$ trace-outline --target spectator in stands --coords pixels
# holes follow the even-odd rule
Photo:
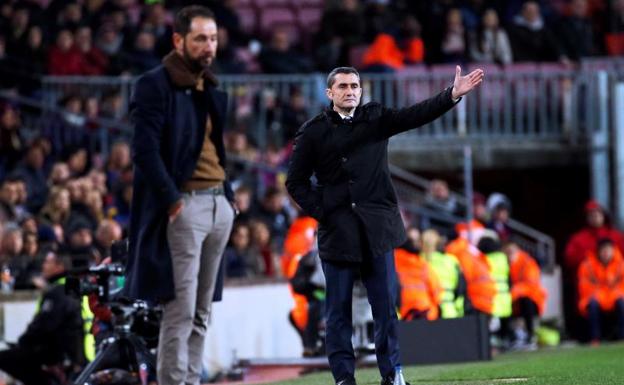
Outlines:
[[[22,125],[18,108],[10,103],[5,103],[0,106],[0,175],[5,171],[12,170],[20,159],[25,146],[24,141],[20,133],[20,129]]]
[[[82,56],[82,61],[80,73],[82,75],[90,75],[97,76],[106,74],[108,67],[108,58],[99,48],[93,45],[92,36],[92,29],[88,26],[82,26],[76,29],[75,35],[76,45]]]
[[[508,241],[512,235],[512,231],[509,226],[508,222],[510,218],[510,207],[508,203],[504,202],[500,202],[493,209],[491,214],[491,218],[486,227],[495,231],[502,242]]]
[[[109,62],[109,70],[110,74],[118,75],[125,72],[122,62],[120,58],[120,53],[122,49],[123,39],[124,39],[120,32],[116,29],[112,23],[108,22],[101,25],[98,31],[98,35],[96,41],[96,46],[108,56]]]
[[[234,226],[231,234],[229,243],[224,252],[224,258],[226,273],[226,277],[233,278],[246,278],[259,276],[263,273],[265,264],[263,260],[259,258],[250,250],[251,240],[250,230],[248,224],[241,222],[237,222]]]
[[[70,178],[71,176],[70,172],[69,167],[66,162],[57,162],[53,164],[48,180],[48,187],[59,186],[64,186]]]
[[[278,29],[273,30],[269,45],[263,48],[259,56],[259,60],[264,72],[274,74],[303,73],[309,73],[314,69],[309,59],[300,54],[291,47],[290,37],[286,29]]]
[[[27,209],[32,213],[38,212],[44,204],[47,196],[48,190],[46,179],[43,168],[45,159],[45,149],[40,145],[33,144],[28,149],[22,163],[14,172],[15,175],[20,177],[24,181],[26,185],[28,201],[27,202]]]
[[[18,216],[16,210],[16,206],[18,202],[19,198],[17,182],[14,178],[6,178],[2,183],[0,187],[0,222],[4,223],[9,222],[14,222],[18,220]]]
[[[159,65],[161,61],[156,52],[156,36],[148,29],[141,29],[135,37],[133,49],[129,52],[123,55],[124,65],[126,70],[133,74],[140,74],[149,70]]]
[[[18,342],[15,346],[0,352],[0,369],[17,379],[28,385],[50,385],[57,382],[52,380],[52,376],[44,370],[44,366],[65,365],[67,360],[70,366],[84,364],[83,337],[83,322],[79,300],[66,294],[64,285],[60,281],[66,271],[71,268],[71,261],[66,257],[61,257],[51,252],[46,255],[42,268],[43,276],[49,283],[40,300],[40,307],[24,333],[19,337]]]
[[[452,8],[447,14],[445,31],[442,40],[441,51],[443,61],[449,63],[464,63],[467,59],[468,55],[467,36],[463,23],[461,11],[456,8]]]
[[[41,272],[41,260],[39,259],[37,234],[32,233],[23,233],[23,246],[20,254],[13,257],[9,264],[9,268],[14,279],[14,290],[23,290],[42,289],[41,282],[39,281]]]
[[[54,186],[50,188],[50,193],[46,202],[40,213],[40,222],[45,225],[50,226],[56,225],[65,226],[71,214],[71,206],[70,193],[67,188],[60,186]]]
[[[253,193],[251,189],[244,185],[240,185],[235,191],[234,200],[239,213],[236,219],[237,222],[248,222],[251,218],[250,212],[253,199]]]
[[[540,268],[534,259],[514,242],[509,242],[504,245],[503,250],[508,257],[510,268],[510,275],[513,317],[523,321],[523,325],[512,325],[513,333],[512,337],[513,347],[521,349],[527,348],[532,349],[536,348],[536,340],[534,334],[539,315],[543,315],[547,293],[540,281]]]
[[[261,271],[263,275],[271,277],[278,274],[278,260],[279,256],[274,253],[271,243],[271,236],[269,228],[266,223],[260,220],[254,219],[249,222],[251,234],[251,243],[250,247],[253,260],[261,261],[262,265]]]
[[[237,58],[235,49],[230,40],[228,30],[223,27],[218,27],[218,43],[219,41],[215,65],[215,72],[227,74],[241,74],[246,72],[246,67],[244,63]]]
[[[473,216],[475,220],[479,222],[484,226],[486,225],[489,220],[489,213],[486,206],[486,201],[484,195],[474,191],[473,196]]]
[[[607,323],[604,318],[611,312],[615,316],[616,336],[618,340],[624,339],[624,273],[624,260],[620,251],[615,243],[610,238],[601,238],[598,242],[596,248],[588,252],[587,258],[581,263],[578,273],[579,284],[578,289],[579,293],[578,308],[581,314],[589,319],[589,326],[590,342],[594,345],[599,344],[601,338],[608,336],[610,332],[604,333],[601,326],[603,322]]]
[[[233,43],[237,45],[245,43],[248,37],[242,32],[241,27],[240,19],[238,15],[237,8],[238,2],[235,0],[209,0],[209,7],[212,9],[216,16],[218,25],[223,27],[227,30],[228,34],[231,38]]]
[[[417,19],[412,15],[406,15],[402,18],[399,33],[399,45],[402,49],[404,54],[404,62],[409,65],[423,63],[425,55],[425,48],[424,43],[421,37],[421,26]]]
[[[276,187],[269,187],[266,191],[259,207],[253,216],[266,223],[269,229],[273,246],[276,249],[281,250],[283,242],[291,222],[285,207],[286,197],[285,192]]]
[[[282,142],[285,146],[293,140],[298,129],[308,118],[307,102],[305,97],[300,89],[294,89],[288,99],[287,107],[283,109],[281,117],[281,130],[283,135]]]
[[[167,12],[164,1],[163,2],[157,1],[145,5],[145,16],[143,20],[140,24],[140,28],[150,30],[156,39],[155,47],[156,57],[162,57],[172,50],[172,39],[173,31],[171,26],[167,21]],[[222,44],[220,40],[218,44]]]
[[[595,55],[596,51],[595,46],[595,38],[591,17],[590,19],[588,4],[587,0],[572,0],[570,4],[570,15],[562,18],[558,26],[558,36],[562,45],[562,49],[566,56],[572,60],[578,62],[581,58]]]
[[[351,49],[361,43],[364,34],[365,26],[365,20],[358,0],[345,0],[347,1],[336,2],[335,6],[326,8],[322,15],[318,36],[317,50],[315,53],[317,63],[320,70],[328,71],[338,66],[350,64],[349,54]]]
[[[69,29],[63,28],[58,31],[56,37],[56,43],[50,50],[48,54],[48,74],[53,75],[82,75],[83,56],[74,43],[74,35]]]
[[[97,259],[97,252],[94,246],[93,233],[91,224],[81,219],[77,219],[71,222],[65,233],[65,246],[64,250],[71,256],[74,265],[87,266],[94,264]]]
[[[90,168],[88,152],[84,147],[80,146],[72,146],[70,147],[66,147],[65,155],[70,174],[72,178],[76,178],[85,176],[88,172]]]
[[[585,204],[586,226],[572,235],[566,246],[564,256],[564,274],[570,278],[576,277],[578,266],[584,261],[589,253],[595,251],[597,246],[598,240],[605,238],[611,239],[618,250],[624,250],[624,238],[623,234],[611,225],[607,212],[604,209],[597,201],[591,200]]]
[[[395,13],[392,8],[389,0],[373,0],[368,2],[364,10],[364,24],[365,28],[364,33],[364,43],[371,43],[380,33],[394,34],[397,30],[396,22],[397,18]]]
[[[124,141],[118,141],[113,144],[105,169],[107,186],[110,191],[114,190],[116,185],[119,181],[122,173],[131,165],[130,148],[129,144]]]
[[[624,33],[624,0],[614,0],[609,3],[608,20],[608,26],[607,31],[611,33]]]
[[[476,62],[493,63],[505,65],[512,63],[512,51],[508,36],[506,32],[500,25],[497,12],[493,9],[487,9],[483,15],[481,23],[475,32],[471,32],[470,37],[470,59]]]
[[[77,94],[69,94],[60,100],[59,104],[62,110],[54,114],[51,120],[46,122],[40,134],[51,144],[51,154],[55,157],[60,156],[67,152],[68,148],[81,147],[86,144],[86,134],[84,128],[86,120],[83,114],[83,101]]]
[[[439,179],[435,179],[431,181],[423,207],[423,212],[420,217],[420,228],[427,229],[434,229],[447,240],[453,236],[453,226],[454,220],[461,212],[460,208],[455,198],[451,196],[447,181]]]
[[[98,252],[98,259],[97,264],[106,258],[111,257],[111,249],[114,243],[121,240],[123,236],[123,231],[120,225],[116,221],[109,219],[104,219],[99,222],[95,235],[94,246]]]
[[[541,62],[548,61],[559,61],[566,62],[568,59],[563,53],[558,43],[552,33],[546,25],[544,19],[541,14],[539,4],[535,1],[526,1],[522,7],[522,12],[514,17],[513,24],[510,30],[510,37],[512,45],[514,61],[518,62],[531,61]]]
[[[77,31],[83,22],[82,6],[76,1],[68,1],[58,16],[56,22],[57,27],[60,29],[66,29],[72,31]]]
[[[14,70],[19,73],[19,86],[20,92],[28,96],[32,95],[41,85],[39,77],[46,73],[47,65],[47,49],[44,45],[42,28],[40,26],[34,25],[29,28],[27,43],[22,46],[16,47],[18,50],[15,54],[15,62],[18,64]]]
[[[23,233],[20,227],[15,224],[5,225],[4,229],[0,251],[0,264],[9,264],[22,253],[23,249]]]
[[[10,25],[8,27],[6,31],[6,52],[12,55],[18,51],[27,44],[28,34],[28,29],[30,25],[30,12],[27,6],[22,4],[20,5],[16,5],[11,15]]]

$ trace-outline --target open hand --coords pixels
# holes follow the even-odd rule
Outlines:
[[[452,98],[455,99],[459,98],[465,95],[471,91],[481,83],[484,77],[484,71],[481,69],[477,69],[473,71],[465,76],[461,76],[461,68],[458,64],[456,67],[456,72],[452,92]]]

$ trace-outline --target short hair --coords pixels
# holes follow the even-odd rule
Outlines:
[[[197,17],[201,17],[216,20],[214,13],[208,8],[204,6],[196,5],[192,5],[183,8],[177,13],[175,19],[173,28],[175,33],[185,36],[189,33],[192,20]]]
[[[328,75],[327,80],[327,88],[331,88],[335,81],[335,78],[337,74],[355,74],[358,78],[359,79],[360,77],[359,72],[353,67],[337,67],[332,70]]]

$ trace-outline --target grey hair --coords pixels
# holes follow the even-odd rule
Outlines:
[[[355,74],[358,78],[359,81],[360,77],[360,76],[358,71],[353,67],[339,67],[335,68],[328,74],[327,79],[327,88],[331,88],[335,81],[335,78],[337,74]]]

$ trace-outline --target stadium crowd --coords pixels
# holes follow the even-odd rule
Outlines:
[[[624,1],[451,1],[366,1],[304,2],[319,16],[304,29],[303,18],[283,23],[256,23],[267,9],[284,9],[299,16],[295,1],[210,1],[220,24],[217,73],[293,73],[325,71],[338,65],[354,64],[371,71],[395,71],[414,64],[481,62],[503,64],[526,61],[557,61],[570,66],[583,57],[617,53],[617,38],[624,30]],[[112,243],[123,238],[127,230],[132,192],[131,150],[125,131],[112,129],[107,144],[96,132],[101,118],[127,123],[123,98],[118,91],[98,97],[69,93],[59,100],[59,109],[37,129],[25,123],[26,108],[4,96],[0,102],[0,258],[2,290],[44,288],[41,270],[46,249],[70,256],[74,265],[98,263],[110,255]],[[522,345],[534,346],[535,318],[544,311],[545,292],[539,284],[539,256],[529,256],[518,247],[508,224],[511,202],[495,199],[492,204],[477,194],[472,230],[487,234],[480,240],[468,237],[467,227],[456,227],[427,214],[406,220],[412,241],[395,252],[401,282],[426,277],[426,295],[403,290],[399,307],[402,318],[436,318],[476,311],[506,319],[513,314],[524,320],[524,329],[502,325],[503,334]],[[41,75],[136,75],[154,67],[171,48],[171,13],[186,1],[167,1],[100,0],[39,2],[22,0],[0,2],[0,87],[34,99],[41,98]],[[309,223],[298,229],[299,213],[284,191],[284,171],[295,131],[308,118],[305,98],[296,89],[286,103],[267,91],[267,119],[281,127],[279,137],[260,152],[246,132],[231,126],[224,139],[231,161],[227,171],[233,182],[239,211],[225,255],[226,273],[229,278],[297,277],[298,259],[313,250]],[[620,311],[619,337],[624,337],[624,264],[618,250],[624,247],[622,235],[605,222],[605,211],[594,203],[587,206],[588,224],[585,235],[573,238],[565,253],[566,300],[591,321],[591,341],[601,338],[595,322],[601,311]],[[461,217],[463,213],[442,179],[432,182],[424,208]],[[593,297],[592,274],[617,278],[618,292]],[[291,319],[303,336],[309,314],[295,309]],[[306,306],[318,297],[318,287],[303,286],[308,290],[297,306]],[[426,299],[425,303],[409,303],[409,299]],[[415,278],[409,270],[426,272]],[[600,273],[601,266],[613,266]]]

